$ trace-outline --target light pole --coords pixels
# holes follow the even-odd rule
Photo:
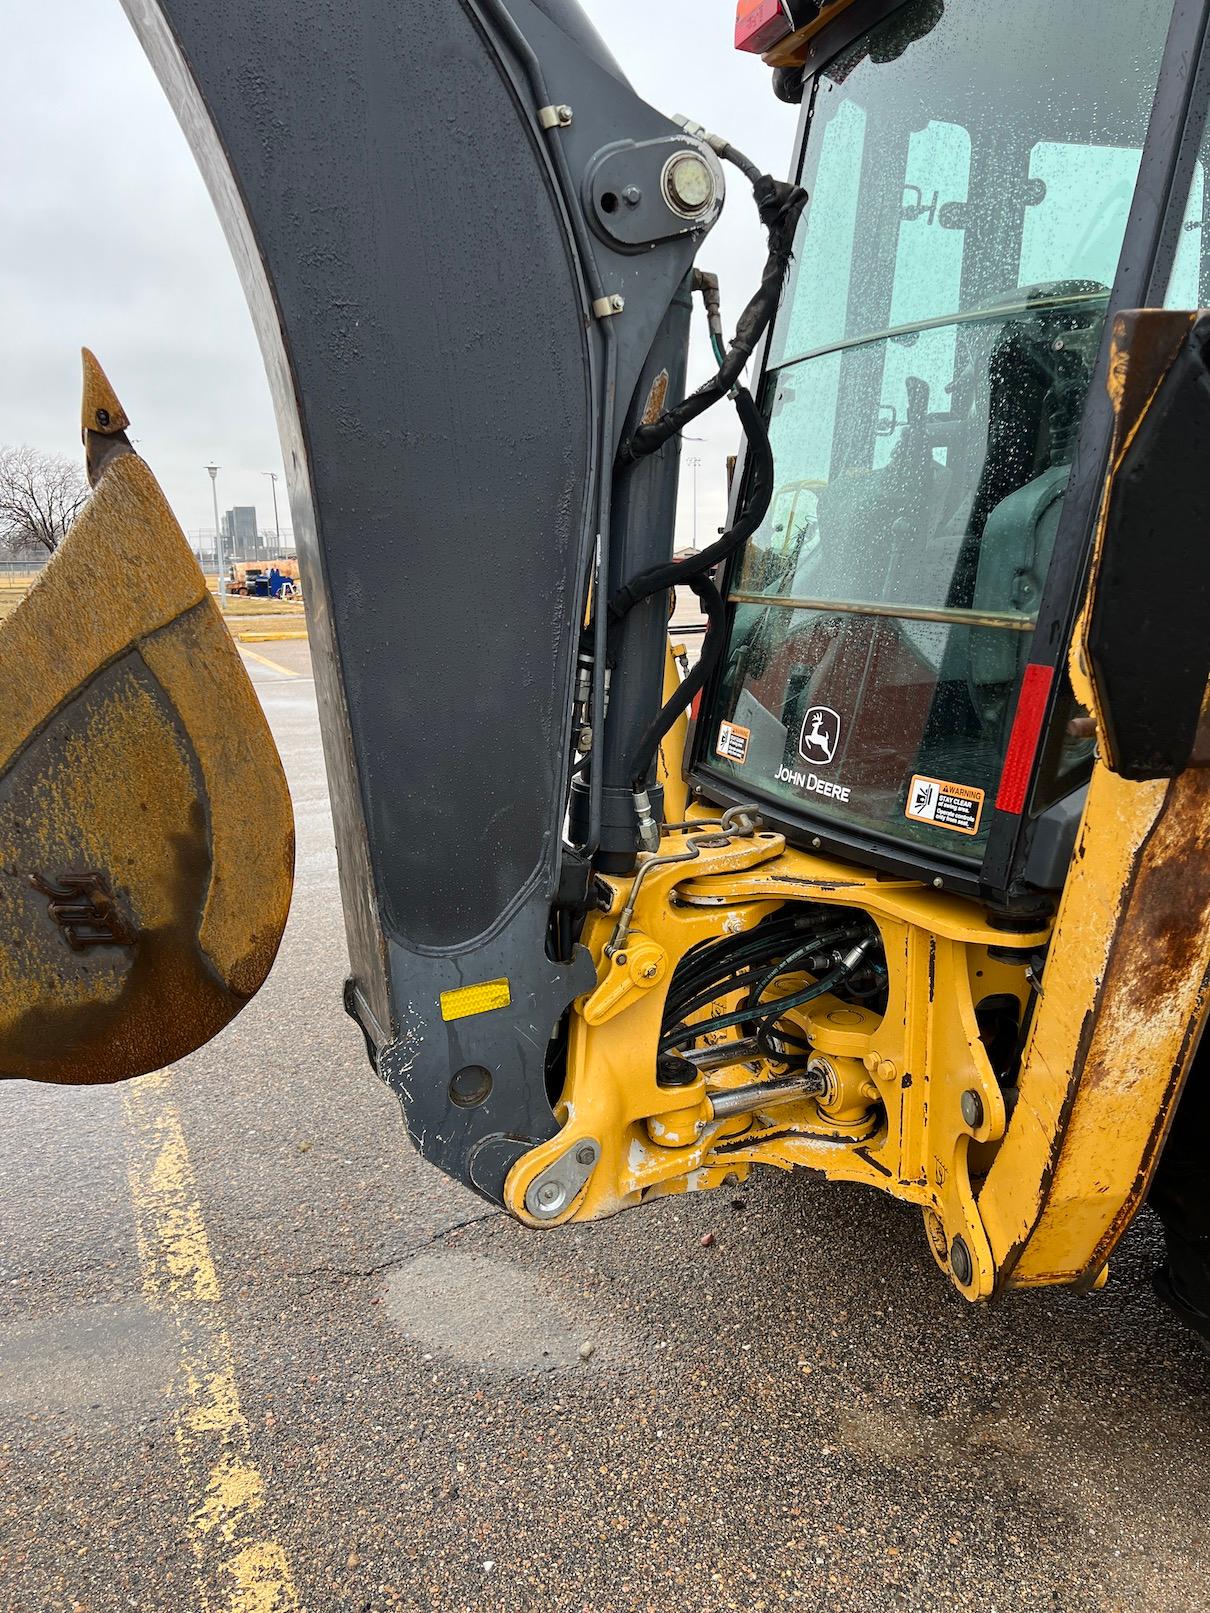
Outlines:
[[[212,463],[205,467],[210,475],[212,486],[212,494],[215,528],[215,553],[218,575],[217,584],[218,600],[220,611],[225,611],[225,570],[221,531],[219,522],[217,494],[217,476],[219,467]]]
[[[280,559],[281,541],[280,524],[276,494],[277,473],[272,471],[261,473],[271,480],[273,503],[277,541],[278,557]]]
[[[701,462],[699,457],[694,456],[687,461],[692,473],[692,492],[693,548],[697,550],[698,532],[698,502],[697,498],[698,486],[698,472]]]

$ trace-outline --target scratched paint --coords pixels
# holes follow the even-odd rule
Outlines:
[[[188,1528],[202,1613],[302,1613],[287,1554],[269,1532],[264,1481],[252,1457],[248,1426],[240,1404],[231,1341],[223,1321],[220,1285],[198,1196],[197,1186],[169,1075],[158,1071],[130,1084],[124,1091],[128,1169],[144,1295],[149,1307],[170,1317],[177,1334],[178,1363],[166,1392],[172,1402],[174,1438],[187,1485],[190,1508]]]

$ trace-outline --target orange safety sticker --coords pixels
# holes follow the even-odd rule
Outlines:
[[[730,722],[721,722],[715,753],[738,765],[742,765],[746,763],[751,735],[751,730]]]
[[[987,792],[973,787],[914,774],[911,780],[905,814],[908,819],[933,825],[971,836],[978,833]]]

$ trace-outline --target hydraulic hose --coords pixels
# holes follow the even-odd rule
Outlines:
[[[780,1016],[790,1009],[804,1006],[829,992],[844,981],[850,971],[843,962],[810,986],[797,993],[766,1004],[744,1008],[701,1024],[685,1027],[675,1032],[660,1044],[662,1049],[678,1047],[685,1043],[694,1041],[707,1032],[712,1033],[744,1024]]]
[[[765,993],[779,977],[792,972],[814,956],[826,955],[825,949],[847,942],[852,943],[865,937],[851,925],[814,937],[811,941],[787,955],[771,970],[755,982],[746,999],[747,1004],[755,1007],[759,1004]]]
[[[616,629],[630,610],[657,592],[683,584],[692,588],[705,610],[709,624],[699,664],[644,731],[627,760],[625,772],[637,797],[643,792],[661,741],[713,674],[722,658],[726,611],[720,593],[706,575],[740,548],[762,523],[774,496],[774,461],[767,428],[750,392],[740,385],[742,374],[777,311],[807,193],[799,186],[773,179],[730,143],[680,119],[687,131],[705,140],[720,157],[738,167],[750,181],[760,216],[767,233],[769,250],[760,286],[741,316],[731,346],[723,353],[716,330],[719,287],[714,277],[701,275],[697,281],[712,316],[712,342],[721,361],[716,375],[684,401],[638,429],[620,451],[620,460],[633,462],[654,453],[692,421],[729,393],[734,399],[749,448],[747,496],[743,513],[728,532],[690,561],[652,566],[628,581],[611,597],[604,620],[599,609],[595,614],[595,659],[600,684],[602,636],[616,637]],[[600,788],[599,769],[591,768],[594,791]],[[575,770],[588,768],[587,758]]]
[[[641,735],[628,762],[627,770],[633,791],[643,790],[661,741],[682,714],[688,710],[715,670],[722,656],[725,637],[726,612],[722,595],[708,576],[697,576],[689,580],[688,585],[698,599],[707,618],[708,624],[701,655],[697,664],[675,691]]]
[[[714,543],[685,561],[670,560],[645,569],[616,591],[609,603],[610,626],[615,628],[633,607],[655,593],[690,583],[692,579],[711,571],[730,556],[758,530],[771,503],[774,489],[774,458],[765,421],[749,390],[742,387],[735,391],[735,406],[748,443],[748,495],[743,512],[735,524]]]
[[[756,1006],[776,979],[795,970],[797,966],[839,944],[851,944],[859,937],[850,926],[814,936],[808,944],[786,954],[784,938],[775,956],[766,951],[747,960],[750,965],[746,974],[740,974],[737,966],[719,977],[694,983],[688,992],[683,991],[675,998],[670,994],[665,1013],[665,1024],[675,1026],[720,997],[741,989],[756,977],[744,999],[745,1006]],[[757,969],[764,969],[771,961],[774,966],[758,976]]]
[[[698,664],[638,739],[627,763],[626,776],[635,790],[643,789],[661,740],[706,684],[720,662],[724,649],[725,609],[721,596],[707,574],[732,555],[760,527],[772,502],[774,487],[774,460],[766,424],[748,389],[739,387],[735,394],[736,408],[749,445],[749,489],[743,512],[732,528],[690,560],[664,562],[639,573],[615,593],[608,607],[608,629],[615,631],[630,609],[645,599],[678,586],[690,586],[701,603],[709,621]],[[574,771],[586,770],[592,758],[585,756]]]
[[[630,609],[659,590],[689,582],[730,556],[759,526],[773,496],[773,457],[764,420],[749,391],[739,385],[744,369],[776,313],[792,253],[798,222],[808,197],[803,189],[761,174],[755,164],[727,142],[679,119],[690,131],[705,139],[720,156],[736,165],[752,181],[755,199],[768,236],[769,251],[760,287],[739,320],[732,344],[721,356],[719,371],[703,387],[649,424],[640,426],[621,450],[621,458],[633,461],[652,454],[725,395],[732,393],[749,448],[750,474],[748,508],[732,529],[690,561],[648,568],[618,589],[609,602],[610,626],[615,627]],[[694,281],[706,304],[713,342],[718,337],[719,297],[717,277],[698,271]]]
[[[740,939],[739,944],[703,943],[701,956],[689,954],[678,969],[667,998],[666,1018],[673,1023],[692,1010],[689,1005],[703,990],[718,996],[719,986],[737,978],[741,970],[761,968],[785,958],[787,947],[794,946],[810,924],[822,922],[816,915],[797,915],[766,922]],[[818,937],[812,931],[812,945]]]
[[[736,387],[777,310],[793,249],[798,223],[808,198],[804,189],[762,174],[743,156],[726,145],[725,152],[753,181],[753,190],[760,216],[768,234],[769,252],[759,288],[738,321],[734,337],[715,376],[679,404],[663,412],[654,422],[639,427],[622,451],[623,458],[637,459],[652,453]]]
[[[726,615],[724,602],[708,573],[728,558],[760,527],[772,502],[774,487],[774,460],[767,428],[750,392],[744,387],[736,392],[736,406],[749,443],[750,481],[744,511],[731,529],[690,561],[669,563],[647,569],[617,593],[609,606],[617,621],[640,599],[681,584],[691,587],[707,616],[707,629],[698,664],[644,731],[627,762],[627,774],[633,789],[642,791],[662,739],[709,681],[721,661],[725,643]]]

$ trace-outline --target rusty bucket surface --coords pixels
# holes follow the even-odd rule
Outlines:
[[[294,836],[290,797],[276,747],[242,662],[188,544],[152,474],[126,438],[127,417],[95,359],[84,351],[83,435],[92,496],[40,578],[0,629],[0,1075],[71,1084],[122,1081],[175,1061],[209,1041],[252,998],[269,973],[285,925],[293,884]]]

